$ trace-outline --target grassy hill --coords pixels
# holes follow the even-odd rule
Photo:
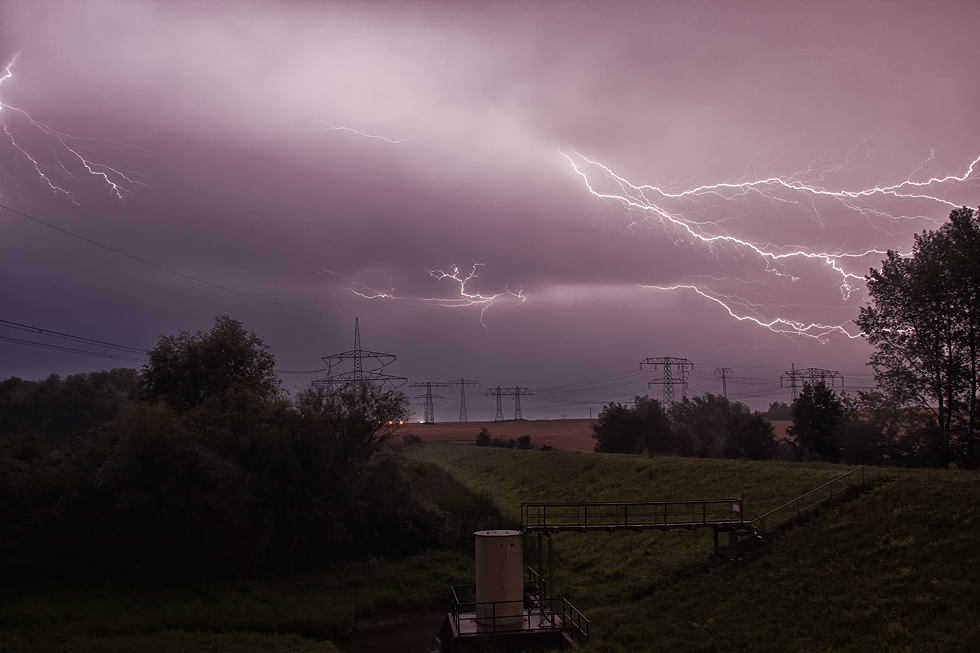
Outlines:
[[[736,565],[711,559],[711,531],[561,534],[555,536],[555,587],[593,620],[596,635],[592,651],[756,650],[933,651],[975,650],[980,637],[980,519],[980,474],[931,470],[883,471],[871,490],[851,501],[827,507],[806,523],[786,530],[766,550]],[[741,496],[754,514],[760,514],[848,470],[835,465],[706,460],[425,446],[412,454],[448,469],[470,489],[492,491],[508,514],[518,516],[520,501],[696,499]]]
[[[767,548],[736,565],[714,558],[711,531],[562,533],[555,536],[555,580],[557,589],[593,620],[593,651],[973,651],[980,640],[980,519],[980,473],[929,470],[879,471],[871,490],[850,501],[826,507],[805,523],[785,530]],[[367,617],[449,608],[449,584],[473,582],[473,552],[427,552],[398,561],[360,560],[299,573],[195,583],[81,578],[69,582],[0,587],[0,653],[11,651],[337,651],[331,641],[343,643],[354,622]],[[410,456],[442,466],[470,489],[491,491],[509,518],[517,520],[521,501],[743,498],[748,511],[758,515],[848,470],[836,465],[711,460],[512,450],[446,445],[407,447]]]

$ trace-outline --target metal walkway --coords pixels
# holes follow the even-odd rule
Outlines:
[[[541,558],[540,536],[545,535],[549,540],[552,534],[563,531],[579,532],[628,530],[639,531],[650,529],[662,530],[710,528],[714,530],[714,552],[719,554],[719,532],[728,533],[730,554],[733,560],[737,560],[739,540],[749,540],[754,548],[755,542],[765,542],[766,534],[779,525],[796,518],[854,486],[866,484],[866,466],[860,466],[761,516],[752,518],[747,515],[741,498],[733,497],[720,499],[667,501],[577,502],[522,502],[520,529],[526,533],[539,533],[539,558]]]
[[[673,501],[581,502],[559,502],[521,503],[521,529],[525,532],[555,533],[561,531],[573,531],[584,532],[592,530],[611,531],[617,530],[678,529],[713,528],[717,530],[746,529],[752,525],[752,520],[746,519],[741,498]]]

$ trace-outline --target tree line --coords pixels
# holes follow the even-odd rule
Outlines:
[[[871,269],[866,277],[869,300],[855,321],[874,350],[868,363],[874,370],[876,389],[851,396],[820,383],[805,384],[801,396],[790,406],[775,401],[765,415],[753,413],[742,405],[708,394],[664,408],[657,400],[638,396],[631,407],[614,402],[605,406],[594,426],[595,451],[737,458],[815,459],[849,463],[875,462],[913,466],[980,468],[980,292],[980,212],[964,207],[955,209],[941,228],[916,234],[910,255],[888,251],[880,269]],[[776,441],[766,419],[793,419],[786,442]]]
[[[291,401],[280,389],[273,358],[259,338],[226,315],[217,319],[211,331],[162,337],[129,391],[130,400],[110,418],[54,448],[41,429],[23,428],[31,419],[0,434],[0,575],[10,578],[57,574],[74,570],[116,573],[145,573],[195,577],[271,569],[294,569],[352,556],[405,554],[458,541],[458,534],[503,523],[498,508],[484,497],[469,497],[457,487],[445,495],[446,481],[434,482],[431,470],[407,464],[391,443],[392,425],[408,417],[408,399],[400,392],[364,385],[326,391],[310,387]]]
[[[53,445],[71,442],[94,426],[110,420],[128,403],[129,394],[139,380],[139,373],[133,369],[118,368],[108,371],[76,374],[63,378],[54,373],[42,381],[26,381],[14,376],[0,382],[0,433],[16,434],[43,433]]]
[[[710,393],[673,403],[667,410],[658,400],[643,396],[636,396],[632,406],[614,402],[605,406],[592,426],[596,452],[617,453],[641,453],[695,457],[769,459],[780,455],[772,423],[761,414],[752,412],[744,405]]]

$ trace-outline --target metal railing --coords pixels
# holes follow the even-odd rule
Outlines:
[[[527,579],[525,582],[525,597],[532,596],[544,599],[543,598],[547,597],[547,580],[530,565],[526,567]]]
[[[588,643],[591,621],[565,598],[549,599],[540,595],[531,600],[526,597],[521,600],[476,602],[474,595],[475,585],[452,585],[452,616],[456,633],[462,634],[470,632],[484,634],[553,631],[568,631],[571,637],[581,643]],[[532,583],[524,583],[526,587],[537,588]]]
[[[822,503],[840,495],[848,489],[852,487],[866,482],[866,467],[862,465],[764,514],[752,521],[762,532],[770,531],[785,522],[795,518]]]
[[[707,500],[611,502],[565,502],[521,503],[521,527],[525,532],[571,530],[604,530],[658,528],[689,528],[703,526],[738,525],[748,521],[740,497]]]
[[[588,644],[591,622],[582,613],[564,598],[562,598],[562,622],[567,625],[570,636],[581,644]]]

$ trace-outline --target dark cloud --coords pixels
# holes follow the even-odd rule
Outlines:
[[[886,248],[908,249],[912,234],[944,220],[951,206],[929,199],[824,194],[962,174],[980,152],[980,125],[975,121],[977,64],[965,47],[980,11],[969,3],[506,3],[126,3],[0,5],[2,65],[19,53],[12,77],[0,82],[0,201],[63,229],[190,276],[279,303],[262,302],[166,272],[8,213],[0,216],[3,319],[149,348],[161,333],[207,328],[216,314],[229,313],[266,338],[285,370],[317,369],[320,356],[351,347],[353,316],[360,316],[365,347],[399,354],[391,371],[419,381],[465,376],[492,385],[552,386],[636,370],[646,356],[682,356],[696,362],[691,392],[720,391],[713,368],[735,368],[731,392],[758,408],[786,395],[777,378],[791,364],[839,369],[856,385],[867,385],[867,349],[850,323],[865,297],[860,279]],[[114,365],[108,361],[0,343],[1,374],[34,377]],[[524,405],[525,415],[586,414],[586,404],[646,391],[644,376],[574,394],[546,393]],[[979,203],[975,175],[923,189],[955,205]],[[715,183],[759,182],[774,176],[809,190],[775,185],[666,197]],[[467,406],[473,418],[492,415],[490,399]],[[798,249],[832,255],[824,258],[778,258]],[[773,328],[822,336],[780,335],[759,324],[783,318]],[[466,277],[479,264],[465,286],[434,271]],[[634,207],[598,194],[632,196]],[[843,327],[837,331],[804,328],[812,323]],[[49,132],[12,109],[24,109]],[[289,388],[310,377],[289,376]]]

